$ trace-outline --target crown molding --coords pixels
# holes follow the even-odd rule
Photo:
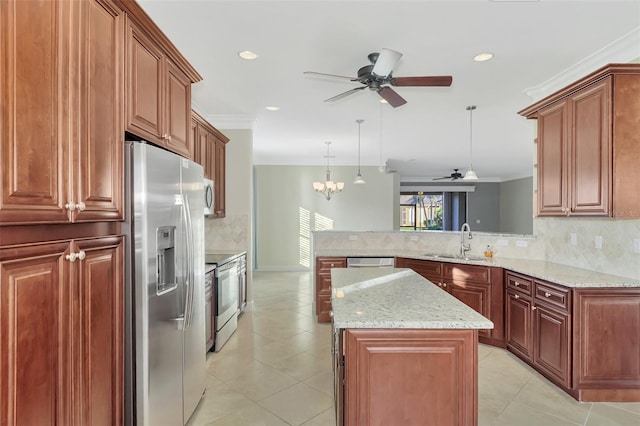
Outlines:
[[[555,92],[599,68],[610,63],[625,63],[636,62],[640,60],[640,27],[637,28],[628,33],[567,69],[536,86],[524,90],[525,94],[535,101],[540,100],[550,94]]]

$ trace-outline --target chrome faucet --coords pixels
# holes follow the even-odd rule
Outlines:
[[[470,244],[468,240],[472,239],[472,235],[471,230],[469,224],[465,222],[462,226],[461,228],[460,251],[460,256],[463,257],[465,256],[465,253],[471,249]],[[465,243],[465,227],[468,235],[467,239],[467,243]]]

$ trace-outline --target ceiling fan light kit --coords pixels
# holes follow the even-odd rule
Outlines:
[[[324,157],[327,158],[326,178],[325,182],[314,181],[312,185],[314,190],[324,195],[327,200],[330,200],[333,194],[340,192],[344,189],[344,182],[340,181],[334,182],[331,178],[331,172],[329,166],[329,159],[332,158],[329,153],[330,146],[331,142],[329,141],[324,142],[327,146],[327,155]]]
[[[477,109],[474,105],[466,106],[466,110],[468,110],[470,115],[470,164],[469,168],[465,174],[462,180],[478,180],[477,174],[473,171],[472,162],[472,118],[473,110]]]
[[[358,125],[358,172],[356,177],[353,183],[356,184],[365,184],[366,182],[362,177],[360,167],[361,144],[361,125],[364,121],[363,119],[359,119],[355,121]]]
[[[325,100],[325,102],[333,102],[341,99],[367,88],[378,93],[380,97],[387,101],[392,107],[396,108],[407,103],[407,101],[388,85],[396,87],[409,86],[417,86],[446,87],[452,84],[452,76],[426,76],[404,77],[392,77],[392,71],[402,56],[402,53],[389,49],[382,49],[379,53],[375,52],[368,55],[368,58],[371,64],[360,68],[357,73],[357,77],[352,77],[309,71],[305,71],[303,74],[342,79],[363,84],[365,86],[354,88]]]

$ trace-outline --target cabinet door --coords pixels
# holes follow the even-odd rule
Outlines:
[[[0,224],[10,224],[48,222],[67,223],[70,219],[64,206],[68,199],[67,174],[69,166],[67,147],[70,129],[67,117],[68,110],[70,35],[69,8],[72,2],[53,0],[35,0],[31,1],[3,0],[0,4],[0,67],[2,74],[0,84],[1,119],[0,128],[0,173],[2,181],[0,187]]]
[[[78,241],[73,244],[73,252],[84,253],[84,259],[76,259],[76,279],[78,295],[75,318],[78,318],[79,345],[73,365],[78,366],[79,372],[77,386],[80,399],[79,410],[76,425],[121,425],[123,421],[123,362],[124,344],[123,325],[124,315],[123,310],[124,254],[122,237],[106,237],[104,238]]]
[[[166,99],[164,103],[167,109],[166,128],[166,144],[167,148],[174,152],[187,158],[193,158],[193,143],[189,136],[191,116],[191,83],[188,77],[179,69],[174,64],[167,60],[166,63]]]
[[[350,329],[345,331],[345,380],[344,413],[346,425],[477,425],[477,334],[475,330]]]
[[[449,293],[453,296],[484,316],[491,319],[491,289],[490,285],[470,282],[464,282],[459,279],[457,279],[449,285]],[[478,332],[479,336],[490,337],[491,330],[479,330]]]
[[[318,322],[331,322],[331,268],[346,268],[346,258],[342,257],[318,257],[316,260],[316,280],[315,284],[316,292],[316,314],[318,317]]]
[[[609,118],[611,114],[610,106],[611,92],[611,79],[607,79],[583,90],[569,99],[572,116],[571,150],[570,181],[571,214],[602,215],[608,215],[610,202],[609,179],[612,165],[610,155],[611,148],[610,125]]]
[[[161,51],[144,33],[134,22],[128,19],[126,36],[128,67],[127,65],[126,86],[127,100],[126,104],[127,130],[152,142],[164,144],[166,140],[162,137],[163,121],[163,87],[164,83],[163,66],[164,57]]]
[[[109,0],[94,0],[86,2],[76,2],[82,6],[80,63],[79,88],[80,97],[79,126],[79,134],[73,150],[72,187],[75,188],[71,201],[84,203],[85,208],[73,210],[74,221],[122,220],[123,216],[123,141],[124,129],[122,124],[124,47],[123,43],[124,21],[124,13]]]
[[[561,384],[567,387],[571,387],[570,380],[570,319],[569,315],[558,310],[553,309],[537,303],[533,310],[534,325],[533,329],[534,333],[533,340],[535,342],[533,358],[534,364],[540,369],[545,372]]]
[[[0,350],[0,363],[3,372],[0,376],[0,425],[70,425],[71,380],[70,321],[74,320],[68,315],[71,293],[69,274],[69,263],[63,259],[70,244],[66,243],[55,243],[0,250]]]
[[[567,158],[567,128],[569,118],[567,112],[566,102],[562,101],[541,110],[538,117],[538,145],[537,150],[538,184],[537,188],[538,198],[538,216],[557,216],[566,214],[567,186],[566,176]]]
[[[215,153],[214,157],[215,161],[215,175],[214,179],[215,195],[215,217],[224,217],[226,213],[225,193],[226,167],[226,144],[217,138],[215,144]]]
[[[506,296],[506,317],[505,321],[506,325],[506,346],[510,349],[526,360],[532,361],[532,352],[533,348],[532,333],[532,303],[530,298],[518,293],[507,291]]]

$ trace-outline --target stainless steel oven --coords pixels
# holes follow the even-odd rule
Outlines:
[[[237,327],[238,301],[238,265],[237,260],[232,260],[226,263],[218,265],[215,271],[215,307],[216,311],[215,316],[215,352],[219,351],[235,331]]]
[[[215,265],[206,265],[205,282],[205,344],[206,352],[210,351],[213,347],[214,342],[213,317],[212,304],[214,287],[215,277]]]

